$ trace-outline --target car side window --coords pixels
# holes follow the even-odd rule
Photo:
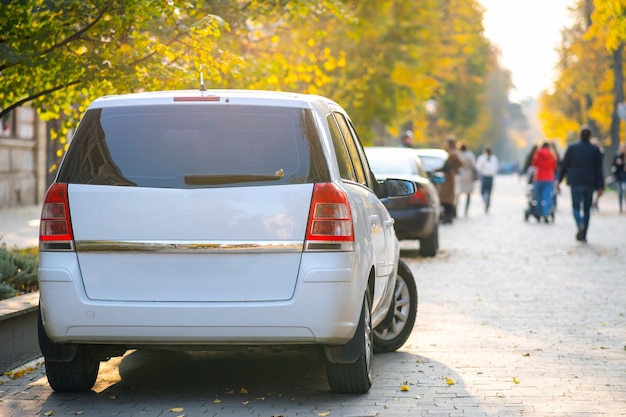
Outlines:
[[[349,123],[342,113],[336,112],[334,114],[338,123],[345,140],[357,180],[361,185],[367,185],[366,175],[363,166],[361,155],[358,150],[356,133],[350,127]]]
[[[332,114],[327,115],[327,122],[330,130],[334,148],[337,158],[339,171],[342,179],[356,182],[357,180],[347,147],[336,121]]]

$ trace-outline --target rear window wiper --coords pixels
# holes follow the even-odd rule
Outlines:
[[[202,174],[186,175],[184,178],[186,185],[204,185],[227,184],[249,182],[254,182],[273,181],[280,180],[284,175],[280,171],[275,175],[247,174],[231,174],[209,175]]]

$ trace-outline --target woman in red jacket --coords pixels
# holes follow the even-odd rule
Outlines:
[[[552,198],[554,187],[555,175],[557,160],[556,156],[550,148],[549,142],[545,142],[533,157],[532,164],[535,168],[534,181],[534,194],[537,200],[536,215],[539,219],[543,218],[545,223],[549,223],[549,217],[551,212]]]

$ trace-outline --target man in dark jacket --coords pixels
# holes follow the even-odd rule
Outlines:
[[[589,225],[590,214],[594,191],[598,192],[598,196],[602,195],[604,188],[604,181],[602,165],[603,157],[599,148],[591,143],[591,129],[587,126],[583,126],[580,131],[580,141],[569,145],[562,160],[557,185],[566,177],[571,190],[573,214],[577,227],[576,240],[586,243],[586,237]]]

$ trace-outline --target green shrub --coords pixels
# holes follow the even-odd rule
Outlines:
[[[38,278],[37,274],[38,262],[38,253],[36,248],[21,249],[15,248],[7,248],[6,243],[0,241],[0,300],[13,297],[20,294],[38,290]]]
[[[4,283],[0,283],[0,300],[6,299],[14,297],[19,294],[17,292],[13,287],[9,285]]]

